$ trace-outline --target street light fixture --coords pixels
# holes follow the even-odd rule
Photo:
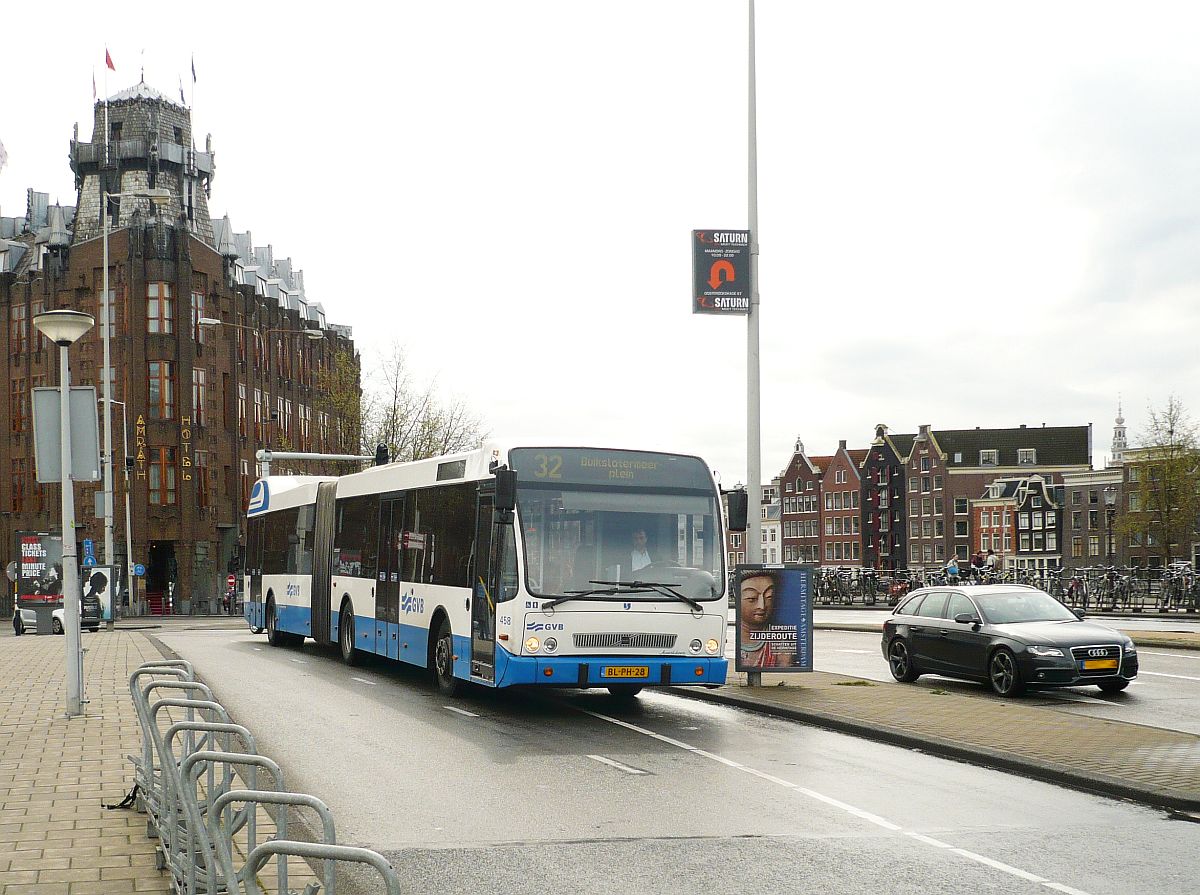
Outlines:
[[[1108,565],[1113,566],[1113,556],[1114,552],[1112,527],[1116,509],[1117,489],[1110,485],[1103,489],[1103,497],[1105,506],[1107,529],[1107,545]]]
[[[268,335],[277,333],[282,334],[304,335],[312,341],[319,341],[324,339],[324,334],[320,329],[314,328],[293,329],[283,328],[276,328],[264,330],[259,330],[255,327],[224,321],[216,318],[202,317],[197,319],[197,325],[209,327],[223,326],[257,332],[263,335]]]
[[[64,609],[64,629],[66,636],[66,655],[67,716],[82,715],[83,693],[80,617],[80,602],[81,590],[78,577],[75,536],[75,522],[69,398],[70,390],[68,348],[95,324],[92,315],[68,309],[57,309],[37,315],[32,319],[35,329],[59,346],[60,364],[60,439],[62,562],[63,566],[62,589]]]
[[[110,332],[111,306],[109,276],[109,233],[108,204],[110,199],[131,198],[149,200],[154,206],[162,206],[170,203],[172,196],[169,190],[161,188],[113,193],[103,192],[101,196],[101,217],[103,241],[103,263],[101,309],[101,327],[103,351],[103,398],[105,406],[104,421],[104,558],[107,563],[114,565],[113,478],[111,409],[113,404],[111,366]],[[114,601],[112,616],[106,623],[106,629],[111,630],[115,621],[117,608]],[[126,557],[126,566],[132,563],[132,554]]]

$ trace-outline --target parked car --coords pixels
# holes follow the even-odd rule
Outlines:
[[[101,605],[98,599],[93,598],[81,601],[80,629],[94,632],[98,631],[102,621]],[[33,609],[18,607],[14,613],[13,622],[14,634],[19,636],[27,632],[35,632],[37,624],[36,613]],[[52,629],[55,634],[65,634],[64,622],[65,609],[60,607],[52,612]]]
[[[1094,685],[1108,693],[1123,691],[1138,674],[1138,657],[1132,640],[1114,629],[1083,619],[1082,611],[1072,611],[1043,591],[1030,586],[1007,584],[978,586],[939,586],[917,589],[902,602],[883,624],[882,650],[895,680],[910,683],[923,674],[935,674],[986,683],[1000,696],[1017,696],[1028,687],[1068,687]]]

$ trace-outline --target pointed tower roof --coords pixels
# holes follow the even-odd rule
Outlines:
[[[215,246],[219,254],[224,258],[232,259],[241,257],[233,242],[233,232],[228,213],[222,219],[214,225],[214,238]]]
[[[64,211],[60,204],[56,203],[48,209],[48,244],[51,249],[64,248],[70,245],[71,238],[66,226]]]

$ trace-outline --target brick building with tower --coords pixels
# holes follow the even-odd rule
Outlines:
[[[0,542],[13,552],[20,531],[56,531],[60,518],[60,486],[36,483],[29,389],[59,384],[57,349],[36,332],[31,320],[45,309],[70,308],[92,314],[97,324],[69,350],[72,385],[94,385],[102,398],[105,375],[112,385],[113,407],[115,556],[103,558],[104,530],[95,510],[102,482],[76,484],[77,543],[93,540],[99,562],[143,564],[147,569],[125,611],[214,611],[245,542],[244,508],[257,472],[255,453],[261,448],[358,454],[358,361],[349,327],[334,325],[305,293],[303,273],[268,247],[255,247],[250,233],[234,233],[227,218],[213,222],[208,204],[216,166],[210,137],[196,150],[190,110],[143,83],[95,105],[92,141],[69,142],[77,195],[74,208],[49,204],[47,195],[30,190],[24,217],[0,217],[0,307],[6,351],[7,401],[0,402],[0,464],[11,473],[0,481]],[[104,371],[101,329],[104,237],[101,204],[107,193],[111,366]],[[127,461],[133,557],[127,556],[124,511]],[[283,463],[271,471],[341,472],[345,468]],[[170,198],[160,205],[136,195],[165,190]],[[200,319],[219,319],[221,325],[200,325]]]

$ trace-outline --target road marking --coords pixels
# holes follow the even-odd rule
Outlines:
[[[352,677],[351,680],[357,681],[368,685],[375,686],[378,684],[376,682],[365,679],[358,677]]]
[[[1200,655],[1193,655],[1181,653],[1171,653],[1143,650],[1139,650],[1139,655],[1150,655],[1163,656],[1173,658],[1200,660]]]
[[[475,718],[480,717],[479,715],[463,709],[448,705],[443,707],[448,710],[465,716]]]
[[[256,651],[262,651],[262,648],[260,647],[254,647],[253,650]]]
[[[1139,670],[1139,676],[1144,675],[1162,677],[1180,679],[1200,682],[1200,677],[1196,677],[1163,673],[1145,671]]]
[[[598,755],[589,755],[585,756],[595,761],[606,765],[631,775],[648,775],[647,771],[629,766],[617,761]]]
[[[1089,893],[1047,880],[1007,864],[967,850],[950,846],[937,840],[906,830],[882,817],[795,783],[758,770],[733,760],[622,720],[585,709],[578,709],[582,713],[702,757],[762,779],[829,805],[889,831],[898,832],[934,847],[947,849],[960,856],[992,868],[1070,895],[1089,895]],[[598,756],[587,756],[596,760],[611,763]]]
[[[295,658],[291,658],[290,661],[297,664],[308,664],[306,660],[303,660]]]
[[[868,655],[875,654],[877,650],[844,649],[843,649],[835,649],[834,652],[858,654]]]

